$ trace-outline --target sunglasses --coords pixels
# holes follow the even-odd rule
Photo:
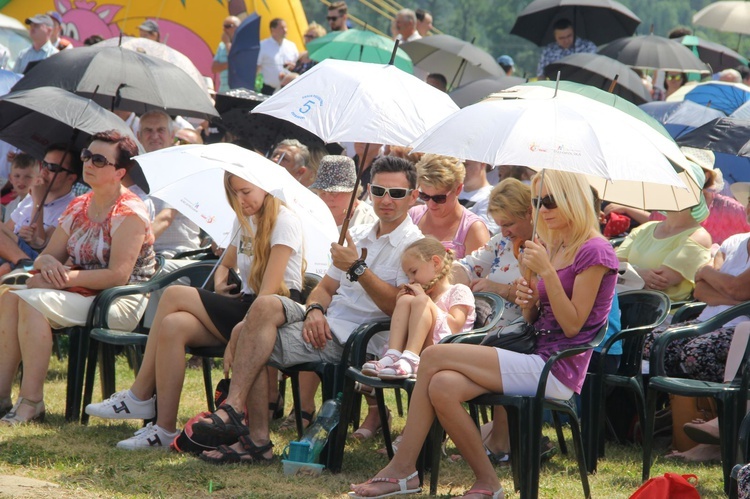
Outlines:
[[[420,190],[418,195],[419,199],[426,203],[430,200],[437,204],[442,204],[446,203],[447,199],[447,194],[432,195],[432,196],[425,193]]]
[[[413,191],[413,189],[401,188],[396,188],[394,187],[388,188],[372,184],[370,186],[370,193],[374,196],[379,198],[383,197],[387,194],[393,199],[402,199],[404,198]]]
[[[92,165],[98,168],[103,168],[109,165],[116,166],[116,164],[109,161],[104,155],[92,153],[89,149],[83,149],[80,157],[82,162],[90,161]]]
[[[316,38],[316,36],[311,34],[304,34],[303,37],[305,39],[312,39]]]
[[[667,80],[673,80],[671,81],[677,80],[681,80],[683,76],[679,75],[668,75],[664,78]]]
[[[531,198],[532,206],[537,207],[542,206],[548,210],[552,210],[557,208],[558,206],[553,196],[548,195],[541,198],[537,197]]]
[[[326,18],[328,22],[333,22],[339,19],[339,17],[335,16],[327,16]]]
[[[225,29],[229,29],[235,27],[235,25],[231,24],[224,24],[223,27]]]
[[[76,173],[72,171],[62,167],[60,164],[50,163],[43,160],[41,163],[43,168],[44,168],[53,173],[58,173],[56,172],[64,171],[68,173]]]

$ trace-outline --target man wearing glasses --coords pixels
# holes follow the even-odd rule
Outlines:
[[[312,361],[340,362],[344,344],[352,332],[362,323],[388,319],[394,310],[400,286],[410,281],[401,267],[400,259],[405,247],[424,236],[407,215],[408,209],[416,202],[416,168],[407,160],[387,155],[375,161],[372,167],[372,182],[369,187],[375,213],[378,219],[375,223],[357,225],[348,232],[345,245],[333,244],[331,248],[332,265],[318,285],[310,294],[305,307],[287,298],[275,295],[258,296],[245,319],[233,332],[234,356],[232,381],[227,400],[210,418],[194,423],[193,432],[199,439],[211,434],[228,443],[234,442],[231,435],[249,435],[233,445],[232,449],[252,456],[255,460],[269,459],[272,454],[268,424],[268,381],[265,367],[269,360],[284,367]],[[201,458],[217,464],[232,458],[220,450],[202,454]],[[313,394],[305,393],[301,402],[301,410],[309,410],[309,405],[314,405]],[[384,345],[385,338],[379,335],[370,342],[370,349],[374,352]],[[248,402],[250,428],[244,426],[241,415]],[[218,424],[217,418],[230,424]]]
[[[348,30],[347,20],[348,22],[348,11],[347,4],[342,1],[332,2],[328,7],[328,12],[327,19],[331,31],[344,31]]]
[[[240,24],[240,19],[235,16],[229,16],[223,20],[221,41],[218,46],[216,53],[214,57],[211,69],[213,73],[218,73],[219,77],[219,85],[218,92],[223,93],[230,90],[228,79],[228,56],[237,28]]]
[[[48,148],[41,165],[40,181],[32,187],[29,193],[12,213],[10,220],[0,227],[0,276],[20,267],[30,267],[37,256],[46,246],[58,223],[58,219],[75,196],[72,191],[72,186],[78,180],[81,164],[78,151],[66,152],[65,145],[54,145]]]

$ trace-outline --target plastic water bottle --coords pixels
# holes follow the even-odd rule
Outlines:
[[[323,404],[314,421],[308,428],[300,441],[308,443],[311,451],[309,455],[311,462],[318,462],[320,454],[328,439],[330,433],[336,426],[339,423],[341,410],[341,403],[344,395],[339,391],[335,399],[329,399]]]

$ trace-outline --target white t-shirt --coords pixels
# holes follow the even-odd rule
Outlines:
[[[366,263],[369,269],[382,280],[395,287],[410,282],[401,266],[401,257],[406,247],[413,242],[424,237],[419,228],[412,221],[408,215],[403,222],[391,233],[377,237],[377,224],[363,224],[351,228],[349,232],[358,250],[367,249]],[[327,320],[333,334],[344,344],[350,335],[360,324],[389,319],[378,307],[360,284],[348,280],[345,273],[332,265],[327,272],[328,276],[340,283],[327,311]]]
[[[405,43],[421,39],[422,37],[419,33],[418,31],[414,31],[404,42],[403,36],[400,34],[396,35],[396,40],[400,43]]]
[[[284,65],[287,63],[295,63],[299,57],[299,53],[295,44],[287,39],[282,39],[281,45],[272,38],[268,38],[261,41],[257,64],[260,68],[264,80],[264,84],[271,86],[277,90],[280,85],[279,73],[286,72]]]
[[[726,239],[721,245],[719,251],[725,255],[725,259],[720,269],[720,272],[734,276],[738,276],[750,267],[750,263],[747,248],[747,242],[750,237],[750,233],[743,233],[734,235]],[[704,321],[731,307],[727,305],[713,305],[705,308],[698,318],[699,321]],[[735,326],[741,322],[749,320],[747,316],[742,316],[731,321],[723,327]]]
[[[45,230],[51,227],[57,227],[60,217],[69,204],[76,196],[70,191],[69,193],[49,203],[45,203],[44,208],[43,222]],[[31,224],[31,217],[33,209],[33,200],[31,195],[27,195],[19,204],[17,208],[11,213],[11,218],[14,223],[14,231],[17,235],[22,226],[27,226]]]
[[[200,246],[200,228],[178,210],[171,224],[159,236],[154,243],[154,248],[155,252],[169,258],[170,258],[182,252],[197,250]],[[172,206],[160,199],[152,198],[154,212],[157,216],[163,209],[173,209]]]
[[[271,247],[278,245],[285,245],[293,250],[285,270],[283,279],[288,289],[296,289],[301,291],[303,287],[302,278],[302,268],[304,243],[302,226],[298,217],[287,207],[281,206],[277,220],[271,235]],[[253,231],[253,235],[248,235],[238,230],[240,226],[238,219],[233,224],[232,233],[236,235],[231,244],[237,249],[237,263],[239,274],[243,281],[242,293],[248,294],[257,293],[249,285],[247,281],[254,257],[253,240],[257,227],[252,216],[248,220]]]

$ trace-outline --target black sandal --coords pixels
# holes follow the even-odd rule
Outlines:
[[[268,464],[275,461],[275,456],[267,457],[263,455],[274,447],[273,443],[269,441],[266,445],[258,446],[247,436],[241,436],[238,441],[242,447],[247,452],[238,452],[227,445],[221,445],[216,449],[221,455],[220,459],[208,456],[204,453],[199,455],[200,459],[213,464],[233,464],[237,463],[252,464]]]
[[[295,413],[293,409],[292,411],[284,421],[279,425],[278,431],[288,431],[297,429],[296,422]],[[303,430],[307,429],[312,422],[315,416],[315,412],[311,413],[305,411],[301,411],[301,418],[303,421]]]
[[[193,434],[199,438],[214,438],[217,443],[228,445],[235,443],[241,437],[249,434],[249,430],[243,421],[245,416],[244,413],[237,413],[231,405],[227,404],[222,404],[216,411],[208,416],[212,423],[200,421],[193,424]],[[229,417],[229,421],[225,422],[215,413],[222,409]]]
[[[270,412],[271,410],[272,414],[271,420],[275,420],[280,419],[284,416],[284,399],[279,392],[276,402],[270,403],[269,401],[268,408]]]

